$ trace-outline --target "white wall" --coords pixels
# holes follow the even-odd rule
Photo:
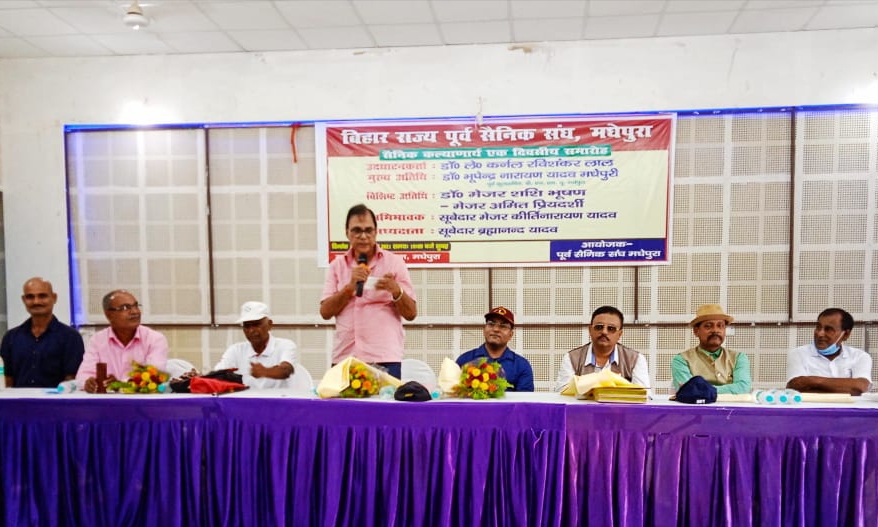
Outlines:
[[[10,326],[27,316],[19,299],[21,282],[36,273],[53,281],[60,296],[56,312],[63,321],[68,319],[69,305],[63,125],[126,123],[121,112],[130,102],[141,102],[164,122],[235,122],[476,115],[481,105],[484,115],[587,113],[878,102],[878,29],[861,30],[536,44],[525,50],[495,45],[343,51],[61,59],[0,60],[0,181],[4,195],[7,264],[6,275]]]

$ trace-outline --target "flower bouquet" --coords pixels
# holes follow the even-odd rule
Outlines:
[[[388,374],[387,372],[353,357],[348,357],[329,369],[316,387],[317,394],[322,398],[342,397],[347,398],[363,398],[377,395],[381,387],[391,386],[395,389],[402,384],[400,380]]]
[[[168,373],[160,371],[154,366],[140,364],[132,360],[132,369],[128,374],[128,379],[125,381],[118,380],[111,383],[107,386],[108,391],[112,391],[129,394],[140,393],[163,393],[167,387],[166,383],[170,377]]]
[[[506,391],[511,385],[506,378],[502,368],[498,363],[490,362],[484,357],[462,366],[458,384],[453,388],[453,393],[456,397],[478,399],[499,398],[504,396]]]
[[[343,389],[339,394],[341,397],[354,398],[368,397],[379,393],[379,380],[367,365],[360,362],[351,362],[349,369],[349,376],[350,382],[347,388]]]

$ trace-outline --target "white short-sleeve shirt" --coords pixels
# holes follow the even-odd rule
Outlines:
[[[219,363],[215,366],[215,370],[231,368],[237,368],[237,372],[243,376],[243,383],[252,388],[260,389],[287,388],[289,379],[254,378],[250,374],[250,364],[257,362],[267,367],[276,366],[285,361],[294,366],[298,361],[298,353],[295,344],[292,340],[270,336],[266,348],[261,354],[257,355],[249,341],[245,341],[234,344],[225,351]]]
[[[789,352],[787,364],[787,380],[802,376],[815,376],[831,378],[866,378],[871,383],[872,360],[870,355],[863,350],[845,345],[841,345],[842,351],[835,359],[830,360],[819,354],[813,342],[793,349]]]

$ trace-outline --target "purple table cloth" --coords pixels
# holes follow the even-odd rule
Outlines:
[[[451,403],[437,402],[422,404],[329,400],[230,398],[180,398],[159,396],[127,399],[0,399],[0,460],[2,515],[5,525],[108,525],[181,526],[300,525],[304,526],[517,525],[559,525],[563,495],[565,408],[561,405]]]
[[[565,525],[746,526],[878,526],[878,409],[737,406],[725,407],[716,405],[680,406],[570,405],[568,409]]]

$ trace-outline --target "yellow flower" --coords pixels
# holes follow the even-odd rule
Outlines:
[[[356,379],[351,382],[351,387],[355,389],[359,389],[360,388],[362,384],[360,380],[358,379]]]
[[[147,370],[147,372],[143,372],[141,375],[142,380],[147,381],[151,380],[150,379],[150,374]]]
[[[494,373],[494,369],[492,365],[490,363],[486,363],[484,370],[489,373]]]
[[[479,377],[481,372],[479,372],[481,371],[477,368],[474,367],[469,370],[470,375],[474,377]]]
[[[477,389],[482,385],[478,379],[475,380],[473,380],[471,384],[472,388]]]
[[[484,382],[486,382],[488,381],[490,377],[489,373],[483,373],[481,377]]]
[[[157,384],[153,382],[150,382],[147,386],[147,388],[151,391],[155,391],[157,388]]]

